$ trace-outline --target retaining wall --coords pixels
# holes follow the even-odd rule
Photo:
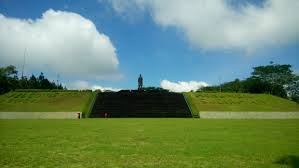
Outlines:
[[[81,112],[0,112],[0,119],[77,119],[78,117],[78,113],[80,113],[81,118],[82,118],[82,114]]]
[[[206,119],[299,119],[299,112],[219,112],[212,111],[208,112],[199,112],[200,119],[201,118]]]

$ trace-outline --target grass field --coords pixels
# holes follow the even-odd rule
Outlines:
[[[195,167],[216,168],[214,167],[241,168],[251,167],[257,168],[295,167],[299,165],[299,120],[210,120],[188,119],[86,119],[82,120],[0,120],[0,168],[25,167],[74,167],[78,168],[99,167],[150,167],[154,168],[161,167],[165,168],[174,167],[182,168]]]
[[[0,111],[4,111],[8,112],[12,111],[17,112],[28,112],[26,111],[35,112],[57,112],[62,111],[66,112],[73,111],[85,111],[89,108],[89,104],[92,100],[92,97],[96,94],[93,92],[73,92],[68,92],[10,92],[6,94],[0,96]]]
[[[282,112],[287,111],[291,111],[295,112],[299,111],[299,104],[289,100],[274,96],[266,94],[257,94],[235,93],[213,93],[192,92],[184,94],[188,97],[189,103],[190,106],[198,111],[258,111],[271,112],[275,111]]]

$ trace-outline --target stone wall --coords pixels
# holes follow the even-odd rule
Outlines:
[[[209,112],[199,112],[199,114],[200,118],[205,119],[299,119],[299,112],[218,112],[213,111]]]
[[[78,113],[80,113],[81,118],[82,118],[82,114],[81,112],[0,112],[0,119],[77,119],[78,117]]]

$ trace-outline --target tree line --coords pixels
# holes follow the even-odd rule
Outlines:
[[[260,66],[254,67],[250,77],[243,80],[235,79],[234,81],[226,82],[222,84],[214,86],[210,86],[202,88],[197,91],[221,92],[228,92],[251,93],[265,93],[270,94],[284,98],[289,98],[299,103],[299,76],[294,73],[291,68],[291,65],[287,64],[275,64],[271,61],[270,64],[265,66]]]
[[[57,89],[61,90],[65,88],[60,84],[56,84],[54,81],[50,82],[44,75],[42,71],[38,77],[32,74],[29,80],[26,76],[18,77],[18,71],[17,71],[15,66],[12,65],[4,67],[0,67],[0,94],[1,94],[17,89]]]
[[[265,93],[270,94],[284,98],[289,98],[299,103],[299,76],[295,74],[292,70],[292,66],[288,64],[275,64],[271,61],[270,64],[265,66],[260,66],[254,67],[250,77],[243,80],[238,79],[218,85],[214,86],[210,86],[202,88],[197,91],[214,92],[227,92],[250,93]],[[50,82],[41,71],[40,75],[37,77],[33,75],[28,79],[26,76],[19,78],[18,73],[15,66],[11,65],[6,67],[0,67],[0,94],[2,94],[11,91],[9,90],[22,89],[66,89],[60,84],[56,84],[54,81]],[[144,88],[144,90],[158,90],[162,88],[147,87],[149,88]]]

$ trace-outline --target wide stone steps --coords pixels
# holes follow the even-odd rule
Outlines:
[[[94,118],[105,117],[105,113],[109,117],[154,117],[191,117],[191,113],[182,94],[165,92],[139,92],[135,91],[131,92],[108,92],[98,94],[93,108],[90,117]]]

